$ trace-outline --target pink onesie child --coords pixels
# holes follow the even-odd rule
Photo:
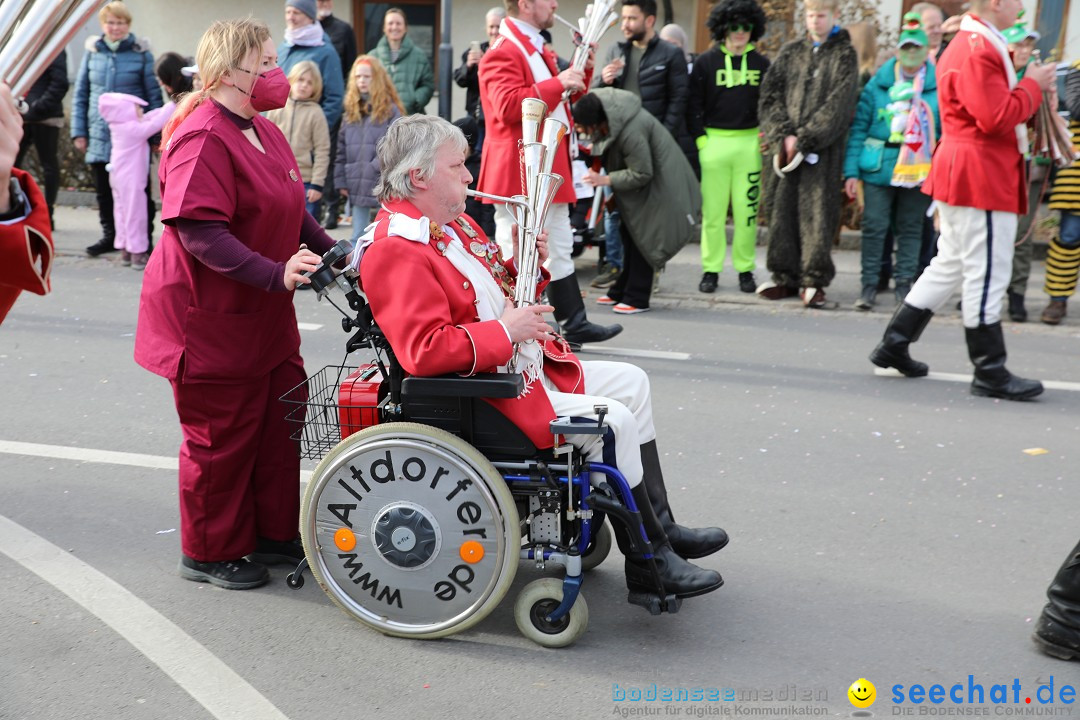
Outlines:
[[[123,257],[134,269],[142,270],[145,266],[148,254],[146,191],[150,157],[149,138],[160,132],[175,109],[175,104],[171,102],[160,108],[144,114],[142,109],[148,103],[140,98],[129,94],[108,92],[99,97],[99,112],[109,125],[112,147],[108,169],[114,202],[115,247],[124,251]]]

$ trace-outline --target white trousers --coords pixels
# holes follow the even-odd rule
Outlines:
[[[546,218],[546,228],[548,232],[548,242],[549,258],[545,265],[551,275],[551,280],[559,280],[573,274],[575,269],[571,255],[573,248],[573,232],[570,222],[569,205],[565,203],[552,204]],[[504,260],[511,258],[513,253],[512,234],[513,221],[508,214],[501,206],[497,206],[495,217],[496,229],[496,241],[501,249]]]
[[[1014,247],[1018,218],[1014,213],[953,206],[938,202],[937,206],[940,214],[940,235],[937,254],[907,295],[905,302],[917,308],[936,312],[947,303],[957,288],[961,288],[963,325],[968,328],[999,322],[1003,296],[1011,278]]]
[[[640,455],[640,445],[655,439],[649,380],[645,372],[638,367],[627,363],[602,361],[583,361],[586,395],[561,392],[548,388],[548,394],[556,415],[596,420],[597,414],[593,408],[599,404],[608,407],[605,422],[612,432],[613,438],[600,435],[571,435],[566,438],[590,461],[615,464],[632,488],[642,481],[643,472]]]

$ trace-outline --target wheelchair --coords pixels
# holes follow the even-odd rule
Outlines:
[[[655,592],[630,592],[628,600],[655,614],[678,611],[681,600],[664,589],[628,483],[615,466],[585,461],[565,438],[567,434],[604,434],[604,408],[597,407],[598,421],[585,424],[561,417],[550,422],[554,448],[537,449],[520,429],[482,398],[517,398],[524,386],[522,375],[498,373],[470,376],[412,377],[405,374],[377,325],[354,277],[333,268],[352,247],[343,241],[325,255],[307,287],[324,299],[336,288],[345,294],[351,313],[337,306],[345,333],[356,331],[346,343],[346,357],[363,347],[373,352],[375,361],[359,366],[327,366],[283,396],[302,457],[319,460],[301,503],[301,534],[306,558],[288,578],[289,587],[300,588],[307,568],[331,600],[359,622],[387,635],[422,639],[441,638],[474,627],[506,597],[521,560],[543,569],[550,563],[564,568],[563,579],[548,577],[529,582],[516,597],[513,616],[522,635],[551,649],[571,644],[585,632],[590,612],[581,589],[585,572],[599,565],[611,551],[612,533],[604,517],[630,526],[634,550],[645,553],[655,584]]]

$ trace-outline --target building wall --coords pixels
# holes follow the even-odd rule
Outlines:
[[[276,43],[281,41],[284,29],[284,2],[280,0],[242,0],[225,4],[218,0],[187,0],[182,3],[164,3],[154,0],[125,0],[133,16],[132,33],[149,38],[155,56],[168,51],[194,56],[199,37],[214,20],[251,15],[266,21]],[[458,0],[454,3],[451,27],[451,40],[456,67],[471,40],[486,40],[484,17],[490,7],[500,4],[500,0]],[[68,45],[69,69],[72,76],[77,71],[87,37],[101,35],[100,24],[95,20]],[[558,55],[569,58],[574,50],[569,30],[559,23],[551,30]],[[690,33],[697,0],[673,0],[676,19]],[[584,13],[586,0],[568,0],[559,4],[559,15],[571,22],[576,22]],[[452,117],[463,116],[465,90],[454,85],[452,89]],[[346,0],[335,0],[335,15],[351,23],[351,3]],[[608,30],[601,42],[600,53],[601,58],[609,44],[622,39],[617,26]],[[438,93],[426,109],[430,114],[438,111],[438,97]]]
[[[216,19],[252,15],[266,21],[275,40],[280,42],[284,29],[284,3],[280,0],[239,0],[225,5],[219,0],[187,0],[182,3],[164,3],[153,0],[127,0],[133,16],[132,32],[149,37],[155,55],[168,51],[194,56],[198,41],[206,27]],[[457,0],[453,7],[451,34],[455,66],[471,41],[485,39],[484,16],[489,8],[497,4],[499,0]],[[704,28],[696,28],[698,15],[704,16],[706,0],[673,0],[675,19],[687,32],[692,42],[703,48],[707,36]],[[1067,37],[1073,39],[1066,47],[1065,60],[1080,60],[1080,0],[1072,0],[1075,6],[1066,21],[1068,26]],[[73,76],[82,57],[85,38],[102,32],[96,20],[69,45],[69,67]],[[899,25],[902,0],[878,0],[881,27],[895,27]],[[569,30],[557,23],[552,31],[558,55],[569,58],[573,51]],[[587,0],[566,0],[559,5],[559,15],[573,23],[583,14]],[[452,87],[452,118],[464,114],[464,88]],[[600,44],[599,56],[603,57],[609,45],[623,39],[617,26],[608,30]],[[351,22],[351,3],[346,0],[336,0],[335,13],[342,19]],[[1035,17],[1038,0],[1023,0],[1029,18]],[[428,106],[428,112],[438,112],[438,94]]]

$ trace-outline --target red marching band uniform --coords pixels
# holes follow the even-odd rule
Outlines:
[[[485,120],[484,152],[477,187],[487,193],[510,196],[523,193],[519,161],[519,144],[522,138],[522,101],[528,98],[538,98],[547,104],[550,117],[559,104],[563,103],[569,122],[570,131],[564,139],[554,160],[552,172],[563,177],[564,181],[553,202],[573,204],[577,200],[573,185],[569,141],[573,136],[573,121],[568,102],[562,101],[563,85],[557,78],[558,70],[554,53],[544,51],[541,55],[552,77],[538,82],[529,82],[533,75],[528,58],[515,43],[505,36],[499,36],[484,55],[479,67],[480,96]],[[510,32],[530,56],[540,52],[511,20],[503,20],[502,33]],[[587,69],[584,83],[588,88],[592,71]]]
[[[1021,214],[1027,213],[1027,195],[1024,158],[1019,150],[1015,126],[1031,118],[1041,101],[1042,93],[1038,84],[1026,76],[1010,90],[1001,54],[980,34],[962,30],[950,44],[937,63],[938,100],[942,125],[941,139],[933,157],[929,176],[922,189],[925,193],[954,207],[967,207]],[[973,16],[968,16],[977,22],[984,22]]]
[[[30,213],[22,220],[8,224],[0,224],[0,323],[4,320],[20,293],[25,290],[43,296],[51,290],[50,276],[54,251],[48,208],[42,193],[28,173],[13,168],[10,173],[19,183],[31,206]],[[8,192],[8,188],[1,188],[1,192]]]

